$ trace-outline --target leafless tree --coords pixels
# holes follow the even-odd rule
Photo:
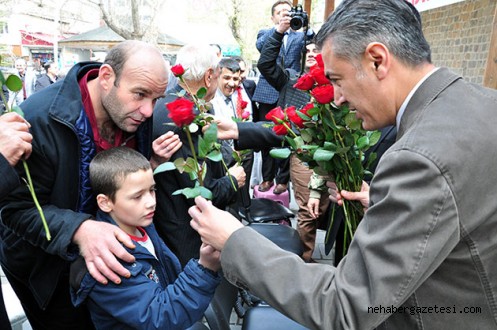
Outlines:
[[[145,40],[151,42],[157,42],[157,38],[159,33],[157,26],[157,22],[158,14],[164,2],[160,0],[89,0],[98,5],[102,14],[102,18],[110,28],[125,39]]]

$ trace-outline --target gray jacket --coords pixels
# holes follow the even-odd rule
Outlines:
[[[497,201],[497,176],[492,174],[497,158],[495,147],[497,139],[497,91],[467,83],[446,69],[439,69],[422,84],[410,101],[401,120],[396,142],[381,158],[371,184],[370,196],[371,204],[356,232],[347,256],[337,268],[321,264],[304,264],[300,258],[280,250],[249,228],[240,229],[233,234],[226,244],[221,257],[224,274],[232,282],[249,289],[255,294],[300,323],[312,329],[495,329],[497,325]]]

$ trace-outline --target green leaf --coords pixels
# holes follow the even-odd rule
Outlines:
[[[378,143],[379,140],[381,136],[381,132],[379,131],[369,131],[368,133],[367,131],[367,136],[369,136],[369,146],[373,146]]]
[[[222,155],[221,151],[217,150],[214,150],[212,151],[205,157],[215,162],[218,162],[222,160]]]
[[[203,137],[206,142],[210,145],[217,141],[217,124],[213,122],[214,123],[211,123],[207,130],[204,132]]]
[[[208,144],[201,135],[198,138],[198,157],[203,159],[204,158],[205,158],[210,149]]]
[[[271,149],[270,152],[270,156],[277,159],[285,159],[289,157],[291,153],[291,150],[288,148],[278,148],[274,149]]]
[[[369,146],[369,138],[366,136],[361,136],[357,141],[357,147],[358,149],[362,149]]]
[[[320,113],[321,111],[322,110],[318,107],[314,107],[312,108],[307,112],[311,117]]]
[[[5,84],[6,80],[5,79],[4,73],[1,71],[0,72],[0,86]]]
[[[12,107],[12,111],[15,112],[24,118],[24,113],[22,109],[17,105],[15,105]]]
[[[22,81],[20,77],[16,75],[12,74],[10,75],[9,75],[5,82],[5,84],[10,91],[17,92],[21,90],[22,90]]]
[[[288,143],[290,147],[290,149],[295,150],[298,148],[297,145],[296,141],[292,138],[288,136],[285,136],[285,139]]]
[[[302,148],[303,145],[305,145],[305,143],[302,137],[300,136],[298,136],[294,138],[293,141],[295,143],[295,147],[298,148]]]
[[[175,164],[172,162],[166,162],[164,163],[163,163],[156,168],[153,173],[156,174],[161,173],[166,171],[175,170],[176,168]]]
[[[338,149],[337,145],[335,145],[335,144],[331,142],[325,141],[323,145],[323,149],[331,151],[336,152],[337,148]]]
[[[194,187],[196,188],[184,188],[180,190],[175,191],[173,194],[173,195],[177,195],[182,194],[188,199],[198,197],[196,196],[200,196],[201,193],[199,187]]]
[[[187,158],[184,168],[184,171],[187,173],[195,172],[197,168],[197,166],[196,162],[194,158],[188,157],[190,158]]]
[[[334,152],[327,150],[321,149],[319,149],[315,151],[313,158],[317,161],[328,161],[332,159],[335,154]]]
[[[307,129],[300,131],[301,135],[301,136],[303,140],[304,141],[308,143],[312,141],[313,137],[308,130],[309,129]]]
[[[173,163],[177,170],[181,173],[183,173],[186,165],[186,160],[183,158],[177,158]]]
[[[205,87],[201,87],[197,92],[196,94],[197,98],[202,99],[204,98],[207,92],[207,89]]]
[[[212,196],[212,192],[208,189],[202,186],[200,187],[199,188],[200,192],[200,196],[204,197],[205,199],[212,200],[213,194]]]

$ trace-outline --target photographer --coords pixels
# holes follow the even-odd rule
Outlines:
[[[283,69],[277,65],[277,58],[283,43],[284,31],[288,30],[293,19],[290,15],[283,16],[275,30],[267,40],[261,53],[257,66],[259,70],[266,78],[269,84],[279,91],[279,100],[277,105],[283,108],[290,106],[294,106],[299,110],[311,100],[308,94],[293,87],[299,77],[298,72],[292,69]],[[310,192],[308,186],[312,171],[295,156],[290,156],[290,175],[292,182],[295,198],[298,205],[297,224],[297,229],[304,247],[304,251],[302,258],[307,262],[312,262],[312,256],[315,245],[316,232],[318,219],[311,214],[307,206]],[[305,71],[317,63],[315,57],[318,52],[313,42],[305,46],[306,51],[305,62]],[[321,215],[325,212],[328,206],[329,202],[327,194],[323,194],[320,199],[320,205]]]
[[[291,69],[297,72],[301,72],[301,60],[302,50],[305,44],[306,37],[303,32],[297,32],[292,30],[289,24],[286,24],[285,29],[278,31],[283,35],[282,44],[275,64],[286,69]],[[269,151],[262,151],[262,167],[263,181],[259,186],[259,191],[263,192],[267,191],[274,185],[273,181],[276,175],[276,186],[272,192],[277,194],[286,191],[289,178],[289,162],[281,162],[277,170],[276,161],[269,156]],[[259,110],[253,114],[254,121],[264,120],[266,114],[276,106],[279,98],[279,92],[271,86],[262,73],[260,77],[252,100],[259,103]],[[257,37],[256,46],[261,53],[261,57],[264,56],[263,49],[266,42],[280,26],[282,20],[286,21],[291,19],[290,12],[297,12],[298,10],[292,10],[292,3],[286,0],[278,0],[273,4],[271,12],[271,19],[274,24],[272,28],[260,30]],[[314,34],[311,29],[307,29],[307,37],[310,41]]]

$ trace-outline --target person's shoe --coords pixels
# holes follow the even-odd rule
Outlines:
[[[259,185],[258,190],[261,192],[266,192],[274,185],[273,181],[264,181]]]
[[[288,185],[286,184],[277,184],[273,191],[273,193],[278,195],[284,192],[288,189]]]

